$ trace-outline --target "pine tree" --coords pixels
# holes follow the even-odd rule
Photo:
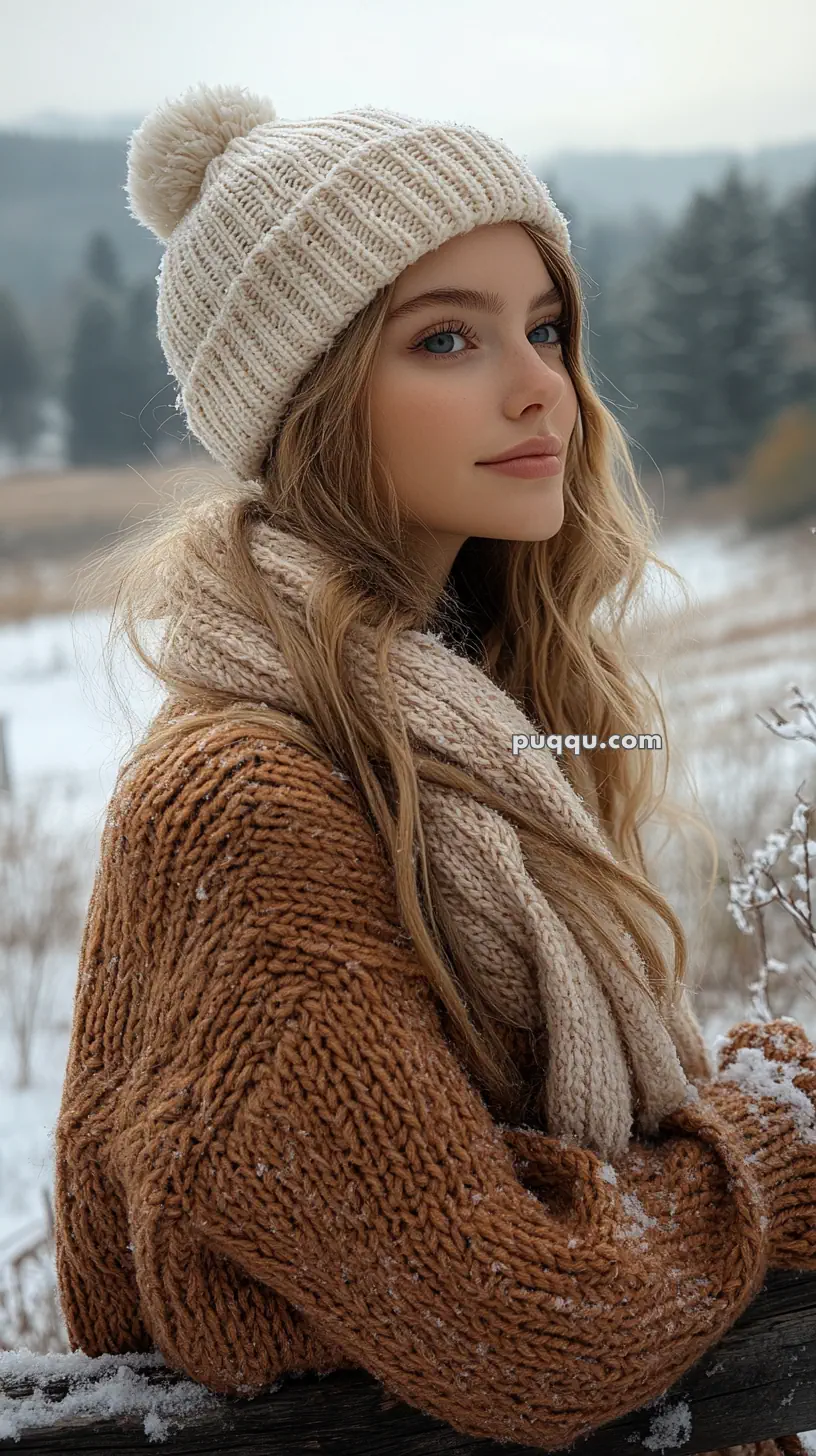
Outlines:
[[[666,230],[658,215],[647,209],[641,209],[632,220],[613,219],[597,220],[592,223],[578,250],[582,272],[589,276],[592,285],[585,290],[588,325],[586,349],[594,379],[607,404],[626,426],[633,405],[625,393],[627,374],[626,325],[621,325],[621,315],[627,316],[626,291],[640,276],[642,264],[656,249]]]
[[[770,419],[787,400],[790,378],[785,349],[784,284],[773,241],[773,215],[765,186],[746,183],[735,165],[715,193],[697,192],[677,226],[668,233],[638,277],[629,279],[627,314],[616,303],[611,308],[624,335],[622,365],[626,390],[638,408],[629,428],[660,468],[684,466],[692,489],[730,480]]]
[[[75,330],[65,383],[64,399],[70,422],[68,453],[72,464],[117,464],[156,456],[156,450],[172,432],[168,427],[162,439],[162,426],[175,419],[176,382],[171,377],[157,335],[155,280],[128,285],[122,279],[118,257],[106,233],[93,234],[85,254],[85,272],[80,284]]]
[[[780,210],[777,219],[777,244],[780,263],[791,288],[811,309],[814,328],[816,328],[816,176],[810,183],[796,191]]]
[[[22,458],[36,440],[40,423],[39,391],[41,383],[41,370],[14,299],[8,289],[1,289],[0,294],[0,438],[12,448],[18,458]]]
[[[721,451],[729,479],[764,432],[767,423],[786,404],[790,382],[783,311],[786,292],[774,245],[774,215],[766,186],[745,186],[737,170],[732,169],[721,192],[722,252],[722,287],[726,352],[721,379],[725,409]]]
[[[120,293],[123,286],[118,256],[109,235],[103,232],[96,232],[91,237],[85,254],[85,271],[88,278],[102,288],[116,294]]]
[[[69,461],[75,466],[119,463],[124,457],[127,434],[122,415],[123,385],[119,319],[117,313],[103,297],[89,298],[80,310],[72,343],[65,389],[65,404],[70,420],[67,450]]]
[[[95,232],[90,238],[84,257],[84,272],[77,291],[77,310],[66,374],[63,399],[69,418],[67,453],[72,465],[105,465],[122,463],[133,449],[133,427],[128,418],[126,369],[123,348],[127,297],[115,248],[106,232]]]

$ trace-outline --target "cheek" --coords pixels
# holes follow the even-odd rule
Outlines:
[[[382,369],[372,381],[371,398],[372,431],[384,448],[395,447],[409,451],[414,458],[432,449],[438,453],[440,448],[456,452],[460,434],[472,438],[473,421],[482,414],[472,386],[468,390],[446,375],[455,375],[460,366],[430,363],[424,366],[413,361],[408,369],[397,365]]]

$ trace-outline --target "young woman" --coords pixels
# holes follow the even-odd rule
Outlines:
[[[372,107],[294,123],[242,89],[197,87],[149,117],[131,139],[128,182],[132,213],[166,243],[159,279],[158,330],[192,430],[229,475],[182,504],[122,572],[117,610],[130,641],[167,690],[164,705],[121,771],[108,813],[82,947],[70,1052],[56,1139],[57,1267],[70,1344],[91,1354],[151,1349],[217,1392],[262,1389],[287,1372],[365,1367],[403,1399],[466,1433],[555,1449],[658,1396],[717,1341],[758,1293],[768,1267],[816,1269],[816,1052],[796,1022],[740,1023],[712,1065],[686,985],[681,923],[648,879],[638,831],[658,805],[650,751],[611,747],[611,735],[644,732],[661,707],[624,653],[623,616],[650,558],[649,517],[622,433],[592,387],[581,352],[582,295],[566,224],[545,186],[504,144],[460,123],[427,123]],[[559,758],[540,734],[595,735],[597,747]],[[161,621],[158,650],[147,651],[138,629]]]

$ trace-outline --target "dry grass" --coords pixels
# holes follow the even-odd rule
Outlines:
[[[72,611],[76,603],[78,586],[78,576],[84,557],[72,557],[65,560],[26,561],[7,563],[0,561],[0,625],[25,621],[42,614],[58,614]],[[90,607],[110,607],[112,603],[98,600],[91,596],[88,603]]]
[[[652,503],[663,528],[672,531],[685,529],[685,527],[718,529],[743,519],[744,484],[738,479],[729,484],[689,493],[681,483],[682,472],[665,471],[662,478],[644,469],[641,480],[644,491]]]
[[[135,468],[90,468],[53,472],[25,472],[0,478],[0,526],[4,534],[18,532],[25,539],[38,533],[62,532],[78,525],[94,534],[116,529],[128,519],[137,519],[151,510],[171,489],[178,478],[196,471],[194,466]],[[207,471],[217,471],[218,467],[208,460],[206,464]]]
[[[22,621],[39,614],[71,611],[75,607],[82,569],[91,555],[114,543],[167,502],[195,484],[203,467],[212,478],[223,474],[208,458],[202,465],[137,470],[133,468],[68,470],[64,472],[24,473],[0,478],[0,623]],[[88,606],[107,607],[113,603],[89,598]]]
[[[692,983],[699,987],[698,1009],[704,1016],[727,1001],[741,1000],[748,1015],[749,985],[757,973],[756,939],[739,931],[728,910],[729,879],[737,872],[735,842],[750,852],[764,842],[768,832],[789,825],[797,788],[803,780],[806,792],[816,779],[816,762],[810,745],[786,743],[775,736],[759,718],[772,719],[771,708],[785,709],[792,680],[807,692],[816,689],[816,540],[805,532],[793,530],[767,539],[735,591],[675,612],[657,610],[631,634],[631,644],[644,671],[660,692],[667,718],[671,756],[669,795],[685,804],[702,809],[717,840],[721,876],[708,901],[703,900],[710,863],[708,852],[696,839],[674,839],[653,869],[662,888],[678,911],[688,937]],[[794,984],[781,978],[772,982],[770,993],[775,1014],[802,1014]],[[787,961],[799,945],[794,931],[780,917],[773,955]],[[664,836],[654,830],[649,843],[659,847]],[[807,1010],[811,1023],[816,1006]]]

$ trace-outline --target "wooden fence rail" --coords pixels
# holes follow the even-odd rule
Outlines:
[[[0,1355],[0,1449],[28,1453],[163,1452],[191,1456],[307,1456],[397,1456],[531,1456],[536,1448],[472,1438],[404,1403],[363,1370],[286,1377],[277,1387],[253,1399],[217,1396],[166,1367],[159,1353],[90,1358],[83,1355],[39,1356],[13,1351]],[[720,1342],[658,1399],[586,1436],[569,1448],[573,1456],[693,1456],[700,1452],[816,1429],[816,1273],[771,1271],[760,1294]]]

